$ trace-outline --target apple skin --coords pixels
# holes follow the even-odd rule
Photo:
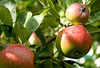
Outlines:
[[[77,59],[82,57],[86,55],[89,51],[92,45],[92,38],[89,32],[81,25],[73,25],[75,26],[71,26],[66,28],[59,32],[56,38],[56,46],[58,51],[63,55],[69,58]]]
[[[37,46],[41,44],[41,41],[40,40],[35,33],[36,32],[33,32],[30,37],[27,44],[25,45],[29,46],[32,45],[36,45]]]
[[[73,3],[73,4],[69,6],[66,10],[65,15],[67,19],[71,22],[73,23],[71,24],[78,24],[85,25],[83,24],[87,23],[89,15],[89,9],[84,5],[80,3]]]
[[[34,58],[34,54],[30,49],[23,45],[18,44],[14,44],[9,46],[8,46],[3,50],[0,52],[0,68],[35,68]]]

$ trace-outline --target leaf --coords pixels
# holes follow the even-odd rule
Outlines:
[[[80,66],[76,63],[73,64],[75,68],[83,68]]]
[[[6,25],[13,26],[12,19],[10,13],[10,12],[5,6],[1,5],[0,6],[0,24],[5,24]]]
[[[58,63],[60,64],[59,65],[63,68],[74,68],[74,67],[66,62],[62,61]]]
[[[13,21],[14,23],[16,20],[16,2],[14,1],[6,1],[8,2],[4,4],[9,10],[11,14]]]
[[[81,1],[78,0],[66,0],[67,7],[68,7],[73,3],[77,3]]]
[[[98,11],[95,15],[93,21],[95,22],[96,21],[100,21],[100,11]]]
[[[50,7],[54,10],[55,10],[55,7],[52,1],[51,0],[47,0]]]
[[[31,18],[30,19],[26,24],[25,24],[28,29],[29,27],[29,31],[32,33],[37,30],[40,25],[42,22],[44,18],[44,14],[42,12],[40,15],[36,15]]]
[[[93,33],[100,32],[100,29],[96,27],[89,24],[84,26],[89,32],[89,33]]]
[[[60,65],[55,62],[52,62],[52,68],[62,68]]]
[[[92,4],[90,8],[91,12],[93,12],[99,10],[100,10],[100,0],[98,0]]]
[[[1,2],[0,0],[0,4],[4,4],[3,5],[9,1],[7,0],[2,0]]]
[[[56,18],[60,18],[60,16],[57,12],[57,11],[51,8],[50,8],[49,12]]]
[[[24,27],[22,27],[24,26],[19,23],[15,23],[14,30],[16,34],[17,35],[20,42],[21,43],[23,44],[24,43],[27,41],[30,35],[29,29]]]
[[[52,61],[50,59],[46,59],[44,63],[44,68],[52,68]]]
[[[40,59],[41,58],[48,58],[52,55],[51,54],[50,52],[43,52],[38,55]]]
[[[65,5],[65,1],[63,0],[58,0],[58,2],[63,10],[64,12],[66,7]]]
[[[89,7],[98,0],[89,0],[90,2],[90,3],[86,5]]]
[[[40,60],[38,56],[37,52],[34,52],[35,63],[43,64],[42,63],[46,60]]]
[[[23,24],[25,28],[26,24],[32,16],[32,13],[30,12],[25,11],[21,11],[17,16],[17,18],[16,22],[18,22],[22,24],[22,26]]]
[[[47,0],[38,0],[46,9],[47,4]]]
[[[37,54],[39,55],[40,54],[44,52],[48,52],[49,51],[47,46],[42,47],[40,50],[39,50]]]
[[[4,32],[6,37],[10,38],[11,37],[12,27],[10,26],[5,25],[1,25],[2,32],[3,30]]]
[[[40,29],[38,28],[35,32],[38,37],[41,41],[44,46],[46,44],[46,40]]]
[[[36,68],[44,68],[43,64],[38,64],[40,63],[36,64]]]
[[[60,24],[55,20],[57,19],[53,16],[47,15],[46,17],[45,15],[44,22],[46,23],[52,28],[54,28],[58,26]]]

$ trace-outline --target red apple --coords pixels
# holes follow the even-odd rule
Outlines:
[[[65,15],[67,19],[71,22],[73,23],[71,24],[80,24],[85,25],[83,24],[87,23],[89,15],[89,10],[85,5],[78,3],[73,3],[73,4],[69,6],[66,10]]]
[[[57,36],[56,41],[57,50],[63,55],[69,58],[72,58],[77,59],[82,57],[86,55],[89,51],[92,45],[92,38],[89,32],[81,25],[73,25],[75,26],[71,26],[64,29],[60,32],[59,32]]]
[[[7,47],[2,51],[0,53],[0,68],[35,68],[34,58],[34,54],[33,53],[30,49],[23,45],[18,44],[14,44],[12,45],[11,45]]]

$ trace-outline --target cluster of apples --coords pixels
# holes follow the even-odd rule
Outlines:
[[[70,26],[66,28],[59,32],[56,38],[56,45],[59,52],[63,55],[70,58],[76,58],[74,59],[78,58],[77,59],[86,55],[90,49],[92,45],[92,39],[90,34],[83,26],[88,20],[89,15],[89,11],[87,7],[84,5],[79,3],[75,3],[73,4],[67,8],[66,13],[66,17],[73,25],[74,26]],[[18,44],[14,44],[9,46],[8,46],[3,50],[0,52],[0,68],[35,68],[34,58],[34,54],[30,49],[23,45]],[[36,44],[34,45],[39,45],[40,41],[38,37],[37,37],[35,33],[33,33],[30,38],[29,41],[31,45]],[[77,24],[82,24],[80,25],[75,25]]]
[[[92,38],[89,32],[85,29],[83,25],[86,23],[87,23],[89,15],[89,10],[85,5],[78,3],[73,3],[73,4],[69,6],[66,10],[65,17],[66,15],[66,17],[73,25],[66,28],[59,32],[57,36],[56,41],[57,50],[63,55],[69,58],[77,59],[82,57],[86,55],[89,51],[92,45]]]

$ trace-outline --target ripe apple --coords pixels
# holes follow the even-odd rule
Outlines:
[[[85,5],[78,3],[73,3],[73,4],[69,6],[66,10],[65,15],[67,19],[71,22],[73,23],[71,24],[80,24],[85,25],[83,24],[87,23],[89,15],[89,10]]]
[[[23,45],[18,44],[15,44],[8,46],[3,50],[0,52],[0,68],[35,68],[34,58],[34,54],[33,53],[30,49]]]
[[[33,32],[30,37],[27,44],[25,44],[29,46],[30,45],[38,45],[42,42],[40,40],[35,33],[36,32]]]
[[[77,59],[82,57],[86,55],[89,51],[92,45],[92,38],[89,32],[81,25],[73,25],[75,26],[71,26],[66,28],[59,32],[57,36],[56,41],[57,50],[63,55],[69,58],[72,58]]]

